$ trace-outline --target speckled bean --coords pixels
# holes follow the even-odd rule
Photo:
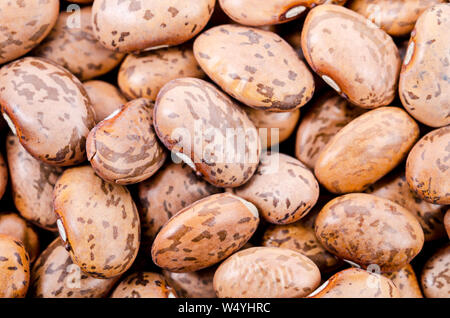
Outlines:
[[[0,101],[2,113],[14,134],[18,136],[21,143],[32,156],[48,164],[64,166],[79,164],[86,159],[86,153],[85,146],[87,134],[94,125],[94,118],[91,104],[88,96],[80,81],[68,71],[51,61],[33,57],[27,57],[8,64],[0,69]]]
[[[339,131],[327,144],[320,153],[315,166],[315,174],[320,183],[333,193],[339,193],[358,192],[362,191],[385,175],[401,162],[407,155],[419,136],[419,128],[415,121],[402,109],[395,107],[382,107],[363,114],[352,121]]]
[[[446,126],[432,131],[420,139],[409,153],[406,164],[406,179],[411,189],[421,198],[429,202],[436,204],[450,204],[450,126]]]
[[[263,158],[254,176],[247,183],[240,187],[234,189],[234,193],[243,198],[253,203],[258,209],[262,217],[270,223],[279,224],[287,224],[295,222],[305,216],[315,204],[319,196],[319,185],[312,172],[302,163],[296,159],[287,155],[280,153],[267,153]]]
[[[64,170],[60,167],[46,164],[32,157],[23,147],[20,143],[18,137],[10,133],[6,139],[6,145],[8,164],[11,176],[12,192],[13,200],[16,208],[25,219],[42,228],[52,231],[57,231],[56,220],[56,216],[53,212],[52,192],[57,179]]]
[[[159,171],[151,178],[138,184],[138,193],[140,201],[141,209],[142,240],[146,243],[151,243],[161,228],[171,217],[184,208],[198,200],[221,191],[221,189],[212,186],[208,183],[195,175],[195,174],[189,166],[183,163],[181,164],[169,163]]]
[[[300,253],[289,249],[272,247],[254,247],[239,252],[233,255],[220,265],[214,276],[214,288],[218,297],[223,298],[297,298],[306,296],[320,284],[320,272],[316,265],[308,258]]]
[[[126,104],[95,126],[90,132],[87,139],[86,146],[88,159],[96,173],[106,181],[124,185],[136,183],[143,181],[153,175],[163,164],[166,158],[166,153],[160,144],[152,125],[153,109],[154,105],[150,100],[143,98],[131,101]]]
[[[397,80],[399,75],[401,63],[397,48],[391,37],[371,22],[355,12],[343,7],[334,5],[321,5],[311,10],[306,19],[303,27],[301,40],[303,53],[309,65],[326,82],[342,96],[346,98],[352,103],[361,107],[370,109],[388,105],[393,101],[397,88]]]
[[[408,210],[393,202],[370,194],[356,193],[341,196],[332,200],[323,207],[315,222],[315,230],[317,238],[327,250],[341,258],[349,260],[364,267],[375,266],[384,272],[390,272],[398,270],[410,262],[422,249],[424,242],[424,234],[419,222]]]
[[[436,127],[441,127],[450,124],[450,34],[448,31],[450,28],[450,4],[440,4],[427,9],[419,18],[412,33],[400,75],[399,90],[399,94],[403,105],[408,112],[417,120],[429,126]]]
[[[152,251],[152,258],[156,265],[173,272],[191,272],[210,266],[226,258],[234,252],[240,249],[249,239],[255,231],[259,221],[257,209],[250,203],[234,195],[226,193],[209,196],[196,202],[180,211],[165,224],[153,242]]]
[[[64,248],[63,243],[60,238],[56,238],[41,254],[32,267],[31,275],[32,279],[30,287],[30,296],[34,298],[98,298],[106,296],[119,278],[120,276],[114,278],[102,279],[92,277],[81,271],[80,267],[73,263],[68,251]]]
[[[194,42],[194,54],[203,70],[226,92],[247,106],[274,111],[291,111],[304,105],[311,99],[314,91],[314,81],[311,73],[289,44],[275,33],[258,29],[234,25],[222,25],[203,32]]]
[[[124,273],[132,264],[136,257],[139,248],[140,238],[140,225],[138,212],[129,192],[125,187],[115,184],[107,183],[97,176],[92,168],[87,166],[66,169],[57,182],[53,191],[54,205],[54,210],[58,218],[58,228],[61,238],[69,252],[74,263],[80,267],[82,271],[96,278],[111,278]]]

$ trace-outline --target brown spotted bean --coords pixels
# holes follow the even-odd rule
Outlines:
[[[0,234],[0,298],[24,298],[27,292],[30,278],[29,257],[22,243],[9,236]]]
[[[254,233],[259,222],[258,212],[255,206],[249,202],[229,193],[222,193],[209,196],[196,202],[180,211],[165,224],[154,240],[152,248],[152,257],[155,264],[167,270],[174,272],[189,272],[199,270],[211,266],[224,259],[242,247]]]
[[[8,182],[8,169],[6,165],[6,163],[2,154],[0,154],[0,199],[2,198],[5,193]]]
[[[427,202],[419,197],[410,189],[405,177],[404,172],[400,173],[397,173],[387,176],[367,189],[366,192],[392,201],[404,207],[415,216],[421,225],[425,236],[425,240],[428,241],[439,239],[445,235],[445,231],[443,223],[443,219],[446,208],[445,206]]]
[[[55,185],[53,194],[54,210],[58,218],[57,222],[60,236],[69,252],[74,264],[78,265],[82,271],[95,278],[110,278],[123,274],[132,264],[136,257],[139,248],[140,238],[140,224],[138,212],[129,192],[125,187],[115,184],[107,183],[97,176],[92,168],[87,166],[82,166],[65,170]]]
[[[450,245],[447,245],[438,250],[426,263],[423,269],[421,276],[421,284],[424,294],[428,298],[450,298],[450,266],[449,268],[450,260]]]
[[[397,47],[391,38],[374,24],[362,16],[344,7],[333,5],[321,5],[311,10],[306,19],[302,31],[302,50],[309,65],[326,82],[341,95],[352,103],[361,107],[370,109],[388,105],[393,101],[397,88],[397,80],[399,75],[401,63]]]
[[[301,120],[297,130],[295,150],[296,157],[310,168],[314,169],[319,154],[333,136],[347,124],[366,111],[362,108],[354,106],[340,96],[330,92],[323,95],[315,102],[306,114]]]
[[[0,38],[0,65],[18,58],[24,55],[41,42],[51,31],[57,20],[59,9],[59,0],[29,0],[25,1],[1,1],[0,6],[0,19],[1,23]]]
[[[7,235],[23,243],[24,246],[29,256],[30,263],[34,262],[39,253],[40,247],[39,238],[34,228],[22,218],[15,213],[0,213],[0,234]]]
[[[106,181],[124,185],[127,184],[137,183],[148,178],[156,172],[163,164],[166,158],[166,153],[160,144],[157,138],[152,125],[153,109],[154,105],[150,100],[143,98],[129,102],[99,123],[89,133],[86,144],[87,153],[88,159],[96,173]]]
[[[7,158],[11,177],[12,191],[13,200],[16,208],[20,213],[22,217],[36,225],[47,230],[53,231],[57,231],[56,220],[56,216],[53,212],[52,192],[57,179],[64,170],[60,167],[46,164],[32,157],[23,147],[20,143],[18,137],[11,134],[9,134],[6,139]]]
[[[179,297],[186,298],[216,298],[216,294],[214,290],[213,284],[213,280],[215,272],[217,268],[214,266],[202,270],[191,272],[184,273],[180,273],[170,272],[164,269],[163,272],[164,276],[168,282],[174,289]]]
[[[168,82],[174,79],[185,77],[203,78],[204,74],[197,62],[194,56],[192,49],[188,46],[178,46],[169,48],[146,52],[139,54],[129,54],[125,59],[120,68],[118,76],[118,85],[125,96],[129,99],[133,99],[143,97],[155,101],[158,93],[163,86]]]
[[[372,266],[383,272],[390,272],[398,270],[409,263],[421,250],[424,243],[424,234],[419,222],[408,210],[393,202],[370,194],[356,193],[341,196],[332,200],[323,207],[315,222],[315,230],[317,238],[327,250],[341,258],[349,260],[366,268]]]
[[[95,122],[98,123],[103,120],[116,110],[120,108],[123,105],[127,103],[127,100],[122,94],[117,87],[107,82],[98,80],[93,80],[82,83],[91,101],[95,116]]]
[[[48,60],[32,57],[27,57],[8,64],[0,69],[0,98],[1,110],[11,129],[19,138],[20,142],[32,156],[48,164],[63,166],[74,165],[83,162],[86,158],[85,143],[89,131],[94,125],[94,118],[91,103],[85,89],[77,78],[65,69]]]
[[[254,125],[242,109],[232,100],[213,85],[200,79],[192,78],[183,78],[170,81],[161,90],[156,101],[153,120],[156,133],[165,146],[178,156],[207,181],[216,187],[236,187],[243,184],[249,180],[256,170],[261,150],[261,145],[257,130]],[[233,137],[234,142],[230,142]]]
[[[446,126],[432,131],[420,139],[409,153],[406,164],[406,179],[411,189],[421,198],[429,202],[436,204],[450,204],[450,126]]]
[[[142,240],[146,243],[151,243],[159,231],[166,222],[179,211],[198,200],[221,191],[220,189],[212,186],[208,183],[195,175],[191,168],[184,163],[180,164],[171,163],[164,166],[155,176],[138,184],[138,193],[140,201],[141,209]]]
[[[194,42],[194,54],[203,70],[226,92],[244,104],[251,107],[273,111],[291,111],[305,105],[311,98],[314,91],[314,81],[311,73],[289,44],[275,33],[258,29],[234,25],[221,25],[203,32]]]
[[[69,2],[83,4],[87,4],[92,2],[95,0],[66,0]]]
[[[250,119],[255,125],[259,132],[261,143],[263,148],[269,148],[282,142],[289,138],[295,129],[300,116],[300,111],[299,109],[289,112],[273,112],[246,107],[244,109]]]
[[[60,238],[56,238],[41,254],[33,266],[31,273],[32,280],[30,286],[30,295],[34,298],[98,298],[106,296],[117,281],[119,277],[106,279],[94,278],[81,271],[80,267],[73,263],[68,251],[65,248]]]
[[[223,298],[297,298],[306,296],[316,288],[320,283],[321,274],[318,268],[309,258],[298,252],[289,249],[273,247],[254,247],[239,252],[233,255],[220,265],[214,276],[214,288],[218,297]]]
[[[391,280],[398,289],[401,298],[423,298],[422,292],[414,270],[410,264],[409,264],[401,269],[392,273],[384,274],[383,275]]]
[[[398,289],[390,279],[375,273],[368,272],[364,270],[355,268],[351,268],[339,272],[334,275],[308,297],[313,298],[400,298],[400,293]]]
[[[214,8],[215,0],[173,0],[169,2],[165,0],[149,0],[117,1],[98,0],[93,3],[92,16],[92,23],[96,37],[107,49],[123,52],[139,51],[154,47],[178,45],[187,41],[196,35],[204,28],[212,14]]]
[[[240,187],[234,189],[235,194],[253,203],[258,209],[262,217],[270,223],[279,224],[289,224],[297,221],[306,215],[316,203],[319,196],[319,185],[312,172],[302,163],[298,160],[285,154],[277,153],[267,153],[262,159],[255,174],[247,183]]]
[[[116,287],[111,296],[111,298],[175,298],[176,296],[171,287],[168,285],[163,276],[157,273],[145,272],[138,272],[128,276]]]
[[[441,127],[450,124],[450,34],[448,31],[450,28],[450,4],[447,3],[434,6],[426,10],[419,18],[412,33],[400,75],[399,90],[399,94],[403,105],[408,112],[417,120],[429,126],[436,127]]]
[[[105,48],[95,39],[92,28],[91,21],[91,7],[83,7],[80,11],[76,13],[80,21],[80,26],[74,24],[70,19],[74,13],[70,12],[62,12],[59,17],[57,22],[51,33],[45,39],[32,53],[36,56],[46,58],[64,67],[83,81],[97,77],[109,72],[113,69],[120,63],[124,56],[123,54],[111,51]]]

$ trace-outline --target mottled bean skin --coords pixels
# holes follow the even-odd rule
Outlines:
[[[307,6],[310,7],[321,1],[307,0],[276,0],[270,1],[248,0],[219,0],[220,6],[228,16],[239,24],[253,26],[260,26],[284,23],[291,21],[297,18],[306,10]]]
[[[44,229],[52,231],[56,231],[56,216],[53,212],[53,205],[52,198],[53,188],[57,179],[64,170],[60,167],[46,164],[32,157],[23,147],[20,143],[18,137],[10,133],[6,139],[7,159],[11,177],[12,195],[15,206],[23,218]]]
[[[297,221],[307,214],[317,201],[319,194],[319,186],[317,181],[311,171],[297,159],[281,153],[269,153],[261,158],[261,162],[254,176],[244,185],[234,189],[234,193],[243,198],[253,203],[258,209],[262,217],[270,223],[279,224],[289,224]]]
[[[327,144],[321,152],[316,162],[315,169],[315,174],[320,183],[333,193],[361,192],[388,173],[404,159],[419,136],[419,127],[411,117],[402,109],[395,107],[382,107],[363,114],[352,121],[339,131]]]
[[[102,279],[92,277],[81,271],[80,267],[74,264],[68,252],[64,247],[60,238],[56,238],[41,254],[32,267],[31,275],[32,279],[29,293],[31,297],[36,298],[99,298],[106,297],[111,289],[119,278],[119,276],[114,278]]]
[[[176,273],[163,270],[163,274],[168,282],[174,289],[179,297],[186,298],[215,298],[217,297],[214,290],[213,283],[214,274],[217,268],[218,267],[214,266],[205,269],[193,272],[183,273]]]
[[[194,54],[201,67],[214,82],[230,95],[246,105],[251,107],[273,111],[291,111],[305,105],[311,98],[314,91],[314,81],[311,73],[289,44],[275,33],[258,29],[234,25],[222,25],[210,29],[202,33],[194,42]]]
[[[124,54],[113,52],[103,47],[95,38],[93,32],[91,22],[91,7],[84,7],[80,10],[75,12],[61,12],[55,26],[49,35],[33,52],[34,56],[42,57],[51,60],[67,69],[81,80],[84,81],[100,76],[109,72],[117,66],[123,58]],[[79,26],[70,20],[75,18],[75,14],[81,25]]]
[[[226,258],[234,252],[240,249],[249,239],[255,231],[259,222],[259,218],[255,207],[248,207],[249,203],[240,198],[229,193],[222,193],[209,196],[196,202],[180,211],[165,224],[155,239],[152,248],[152,257],[155,264],[167,270],[174,272],[189,272],[208,267]]]
[[[298,222],[286,225],[272,225],[268,227],[263,236],[262,243],[263,246],[267,246],[285,248],[291,249],[301,253],[311,259],[318,267],[322,273],[330,272],[342,265],[342,262],[334,255],[328,252],[321,244],[317,238],[314,229],[314,223],[320,208],[318,210],[316,205],[312,211]]]
[[[155,101],[158,93],[165,84],[174,79],[186,77],[203,78],[205,75],[198,64],[194,56],[192,49],[188,46],[180,46],[162,49],[136,54],[129,54],[121,65],[118,76],[118,85],[125,96],[129,99],[133,99],[143,97]]]
[[[320,97],[311,107],[306,114],[301,120],[297,130],[295,150],[296,157],[311,169],[314,169],[319,154],[333,136],[347,124],[354,119],[366,111],[362,108],[351,105],[348,101],[332,92],[329,92]]]
[[[410,189],[403,171],[400,173],[396,173],[385,177],[366,190],[366,192],[392,201],[402,206],[414,215],[420,223],[425,235],[425,241],[429,241],[439,239],[446,235],[443,223],[443,219],[446,208],[445,206],[430,203],[420,198]]]
[[[175,298],[176,296],[170,286],[168,285],[163,276],[157,273],[145,272],[137,272],[126,277],[115,289],[111,295],[111,298]]]
[[[334,275],[313,293],[309,298],[400,298],[400,293],[398,289],[390,279],[375,273],[368,272],[364,270],[355,268],[352,268],[341,271]]]
[[[450,3],[433,6],[425,11],[419,18],[412,33],[408,48],[408,52],[404,60],[400,76],[399,89],[399,94],[403,105],[408,112],[417,120],[429,126],[436,127],[441,127],[450,124],[450,34],[448,31],[450,28]]]
[[[438,250],[426,263],[423,269],[421,276],[421,284],[425,297],[430,298],[450,298],[450,245],[447,245]]]
[[[439,3],[445,2],[447,0],[365,0],[353,0],[347,5],[350,9],[364,16],[392,36],[402,36],[407,35],[412,31],[417,20],[421,13],[429,7]]]
[[[182,153],[190,159],[192,168],[207,181],[216,187],[237,187],[248,181],[256,170],[261,150],[261,145],[256,128],[242,109],[227,96],[211,84],[199,79],[191,78],[184,78],[171,81],[162,88],[156,101],[154,113],[154,125],[157,135],[167,148],[173,152]],[[225,142],[234,132],[238,138],[236,142],[230,144]]]
[[[138,193],[141,207],[140,211],[142,232],[142,241],[146,243],[151,243],[159,231],[166,222],[179,211],[198,200],[221,191],[220,189],[212,186],[208,183],[195,175],[195,174],[189,166],[183,163],[181,164],[169,163],[158,171],[153,177],[138,184]]]
[[[42,41],[50,32],[57,20],[59,9],[59,0],[29,0],[25,1],[1,1],[0,6],[0,19],[1,23],[0,38],[0,65],[18,58],[28,52]]]
[[[95,35],[102,45],[111,50],[126,52],[138,51],[153,47],[178,45],[187,41],[199,33],[206,25],[213,12],[215,0],[173,0],[169,2],[165,0],[109,0],[99,0],[94,2],[92,14],[92,23]]]
[[[371,22],[355,12],[343,7],[334,5],[321,5],[311,10],[306,19],[303,27],[301,40],[303,53],[309,65],[317,73],[336,90],[339,94],[347,99],[352,103],[361,107],[370,109],[388,105],[393,101],[397,90],[397,80],[399,75],[401,63],[397,48],[391,37]]]
[[[9,117],[11,129],[18,135],[21,143],[32,156],[48,164],[63,166],[79,164],[86,159],[85,146],[86,138],[89,131],[94,125],[94,118],[91,104],[86,92],[80,81],[76,77],[60,66],[48,60],[32,57],[27,57],[8,64],[0,69],[0,102],[3,115]]]
[[[421,250],[424,243],[424,235],[420,224],[410,212],[394,202],[368,194],[355,193],[337,197],[326,204],[319,214],[315,222],[315,230],[317,238],[327,250],[341,258],[355,262],[365,268],[373,264],[378,265],[382,272],[390,272],[398,270],[410,262]]]
[[[409,264],[401,269],[392,273],[382,275],[390,279],[398,289],[401,298],[423,298],[422,292],[414,270],[410,264]]]
[[[320,284],[320,272],[316,265],[308,258],[300,253],[289,249],[273,247],[254,247],[236,253],[230,257],[219,266],[214,276],[214,288],[219,298],[298,298],[306,296]]]
[[[259,132],[262,145],[263,148],[268,148],[284,141],[289,138],[295,129],[300,116],[300,111],[299,109],[289,112],[273,112],[246,107],[243,108],[250,119],[255,125]],[[262,134],[265,129],[267,135]],[[274,129],[279,129],[277,134]]]
[[[24,298],[28,289],[30,276],[29,261],[29,257],[22,243],[9,236],[0,234],[0,298]]]
[[[446,126],[432,131],[420,139],[409,153],[406,164],[406,179],[411,189],[421,198],[429,202],[436,204],[450,204],[450,126]]]
[[[95,115],[95,122],[98,123],[103,120],[116,110],[120,108],[123,105],[127,103],[127,100],[122,94],[117,87],[107,82],[98,80],[93,80],[82,83],[91,101],[92,105]]]
[[[36,258],[38,256],[40,247],[39,238],[36,232],[32,226],[22,218],[15,213],[10,213],[0,213],[0,234],[7,235],[23,243],[24,247],[28,254],[30,263],[32,263]]]
[[[124,273],[132,264],[136,257],[139,248],[140,238],[140,224],[138,212],[129,192],[125,187],[115,184],[107,183],[97,176],[92,168],[87,166],[82,166],[66,170],[57,181],[53,192],[54,210],[61,224],[60,228],[60,235],[66,246],[74,263],[80,267],[82,271],[96,278],[111,278]]]
[[[218,0],[222,8],[229,17],[240,24],[252,26],[264,26],[285,23],[293,20],[299,18],[306,9],[325,3],[331,3],[343,5],[347,0],[273,0],[269,1],[251,0]]]
[[[154,105],[150,100],[143,98],[131,101],[119,109],[117,113],[112,114],[94,127],[89,133],[86,144],[87,154],[89,160],[94,170],[100,177],[106,181],[123,185],[137,183],[146,179],[153,175],[163,164],[166,158],[166,153],[160,144],[152,125],[153,109]]]

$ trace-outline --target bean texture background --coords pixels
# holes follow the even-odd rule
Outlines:
[[[221,312],[283,315],[285,311],[304,314],[308,303],[294,298],[450,298],[450,46],[450,4],[448,0],[13,0],[0,0],[0,257],[0,298],[162,298],[143,304],[151,314],[164,307],[163,315],[194,312],[196,316],[215,316]],[[342,300],[327,306],[327,301],[316,299],[313,315],[334,315],[342,308],[347,315],[354,308]],[[129,300],[126,316],[137,315],[140,300]],[[2,314],[10,316],[7,306],[14,303],[2,300]],[[387,300],[357,313],[373,312]],[[429,313],[440,313],[437,300]],[[239,298],[235,300],[212,301],[208,298]],[[205,298],[197,301],[166,298]],[[287,302],[270,298],[292,298]]]

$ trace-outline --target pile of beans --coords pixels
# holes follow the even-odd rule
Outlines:
[[[0,297],[146,297],[309,298],[340,297],[450,297],[450,4],[444,0],[327,0],[70,0],[0,1],[0,102],[1,108],[0,197]]]

